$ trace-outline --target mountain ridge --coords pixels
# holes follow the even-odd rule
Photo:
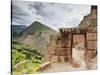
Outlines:
[[[11,31],[13,38],[18,37],[21,32],[28,27],[25,25],[11,25],[11,27],[12,33]]]
[[[39,49],[42,51],[44,51],[46,48],[47,44],[49,41],[51,35],[59,34],[58,33],[58,32],[47,26],[39,22],[36,21],[34,22],[22,32],[21,33],[21,34],[18,40],[20,43],[23,43],[28,45],[34,48]]]

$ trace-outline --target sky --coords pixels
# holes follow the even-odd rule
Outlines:
[[[58,31],[59,28],[63,28],[76,27],[79,25],[84,16],[85,16],[90,13],[90,10],[91,6],[89,5],[73,4],[52,3],[42,2],[26,1],[19,1],[13,0],[12,5],[12,25],[27,25],[27,26],[31,25],[34,21],[38,21],[45,25],[47,25],[47,26],[52,28],[57,31]]]

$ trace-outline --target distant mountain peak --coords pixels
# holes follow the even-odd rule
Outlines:
[[[35,21],[32,23],[40,23],[41,24],[39,21]]]
[[[21,44],[22,43],[29,45],[34,48],[39,49],[42,51],[44,51],[46,48],[47,44],[49,41],[51,35],[59,34],[58,33],[58,32],[49,27],[48,26],[41,23],[37,21],[34,21],[32,24],[23,31],[21,36],[20,36],[18,40]]]
[[[38,32],[42,32],[53,31],[57,32],[56,31],[46,25],[43,24],[37,21],[34,21],[33,23],[22,32],[22,34],[30,34],[33,35],[31,34]]]

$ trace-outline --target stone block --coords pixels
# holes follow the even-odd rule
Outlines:
[[[65,55],[67,55],[71,53],[71,48],[63,48],[65,52]]]
[[[67,38],[69,40],[71,40],[72,35],[70,33]]]
[[[88,41],[89,40],[96,40],[97,38],[97,33],[87,33],[86,37]]]
[[[87,41],[87,47],[88,49],[92,49],[96,50],[97,48],[97,42],[95,41]]]
[[[97,52],[96,50],[87,50],[85,53],[85,57],[88,61],[94,58],[95,56],[96,58]]]
[[[58,56],[56,55],[52,55],[51,58],[51,62],[53,63],[57,63],[58,61]]]
[[[65,50],[63,48],[60,48],[56,49],[57,56],[58,55],[60,56],[65,55]]]
[[[65,61],[65,56],[59,56],[59,62],[64,63]]]
[[[70,55],[65,57],[67,62],[72,63],[72,56]]]
[[[71,47],[71,40],[67,40],[63,42],[62,45],[63,48]]]
[[[48,53],[52,54],[56,54],[56,52],[55,48],[51,47],[48,51]]]
[[[71,47],[71,40],[68,40],[66,45],[68,46],[66,47]]]

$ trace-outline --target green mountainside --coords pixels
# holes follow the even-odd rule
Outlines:
[[[58,32],[43,24],[39,22],[36,21],[33,23],[22,32],[18,40],[20,43],[23,43],[37,49],[41,50],[43,52],[46,48],[47,44],[49,41],[51,35],[54,35],[58,33]]]
[[[39,67],[39,66],[42,62],[42,56],[40,52],[40,50],[32,48],[26,45],[24,45],[16,41],[13,41],[12,44],[12,71],[13,75],[16,75],[24,73],[32,73],[36,72]]]

